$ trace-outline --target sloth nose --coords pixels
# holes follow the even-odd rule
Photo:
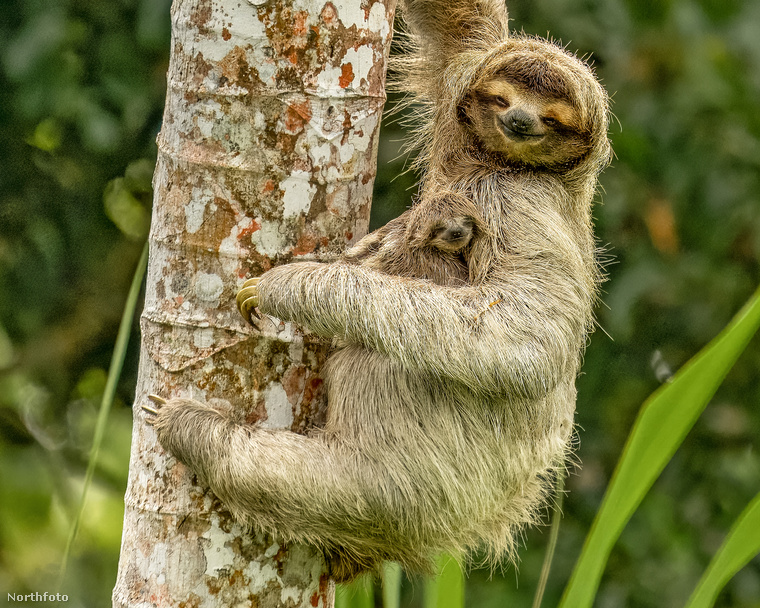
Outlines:
[[[500,117],[506,128],[519,135],[524,136],[529,136],[536,135],[536,122],[533,117],[522,109],[517,108]]]
[[[461,230],[457,229],[450,232],[450,238],[455,239],[460,239],[463,235]]]

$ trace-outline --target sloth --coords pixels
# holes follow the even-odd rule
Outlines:
[[[366,254],[349,253],[333,263],[300,262],[282,265],[246,282],[238,296],[239,308],[247,318],[256,311],[305,326],[316,335],[340,339],[342,346],[330,355],[324,369],[328,403],[327,424],[307,435],[251,427],[196,400],[155,398],[145,412],[163,447],[196,472],[240,521],[289,541],[309,543],[323,549],[331,576],[345,581],[385,560],[397,561],[409,572],[429,571],[434,557],[443,551],[465,558],[477,554],[492,565],[513,557],[522,528],[539,522],[555,476],[562,473],[572,446],[577,377],[601,278],[590,216],[599,172],[609,163],[608,96],[587,63],[548,40],[509,33],[506,9],[499,0],[403,0],[408,54],[395,65],[397,86],[411,92],[421,125],[409,140],[420,149],[415,162],[422,174],[421,193],[435,201],[437,192],[454,193],[474,206],[484,230],[469,241],[458,281],[427,279],[416,263],[402,260],[395,275],[382,247],[382,230],[365,243]],[[432,241],[417,252],[442,257],[450,254]],[[397,233],[392,223],[384,237]]]
[[[473,240],[484,234],[485,228],[477,209],[469,199],[458,193],[437,189],[432,196],[423,196],[413,207],[381,228],[366,236],[343,254],[340,260],[392,275],[429,280],[439,285],[463,285],[469,279],[468,254]]]

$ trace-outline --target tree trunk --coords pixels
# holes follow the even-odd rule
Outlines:
[[[395,0],[322,2],[318,0],[175,0],[172,10],[172,44],[166,104],[154,182],[155,196],[131,461],[119,572],[113,595],[114,606],[183,606],[330,607],[334,593],[319,553],[310,547],[285,546],[262,534],[249,534],[233,521],[218,500],[160,448],[139,407],[150,393],[194,398],[237,411],[249,422],[302,432],[323,419],[325,405],[320,368],[330,347],[288,323],[276,325],[266,318],[259,333],[246,326],[235,307],[235,294],[245,279],[292,260],[329,260],[367,232]]]

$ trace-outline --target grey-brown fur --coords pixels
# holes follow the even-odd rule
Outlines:
[[[463,285],[470,279],[468,260],[471,247],[477,237],[484,235],[486,230],[472,201],[459,193],[437,189],[432,195],[424,196],[410,209],[384,226],[361,239],[356,245],[346,251],[341,258],[343,262],[356,264],[391,275],[429,280],[439,285]]]
[[[289,540],[312,543],[324,548],[336,579],[345,579],[386,559],[399,561],[407,570],[426,570],[433,556],[443,550],[458,554],[483,546],[490,561],[512,555],[520,528],[535,521],[553,471],[563,467],[571,439],[576,395],[574,383],[589,330],[599,279],[590,212],[598,173],[609,160],[607,95],[584,63],[548,41],[521,36],[507,37],[507,14],[500,1],[406,0],[404,11],[412,32],[408,41],[414,55],[400,65],[400,80],[424,106],[419,165],[424,171],[423,194],[442,188],[462,195],[475,205],[486,230],[469,245],[467,282],[454,285],[408,276],[397,276],[345,260],[330,264],[300,263],[280,266],[264,274],[244,310],[258,303],[261,312],[305,325],[318,335],[341,338],[347,345],[330,356],[325,372],[329,405],[327,427],[307,437],[284,431],[268,431],[240,424],[200,403],[173,399],[160,409],[154,423],[162,444],[201,476],[240,520]],[[528,142],[515,143],[501,126],[508,116],[495,105],[503,84],[533,118],[516,133]],[[573,129],[548,125],[539,114],[559,100],[558,115],[569,117]],[[568,134],[557,148],[540,144],[557,139],[557,133]]]

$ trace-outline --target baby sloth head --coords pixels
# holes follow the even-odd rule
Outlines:
[[[476,223],[475,218],[468,216],[455,216],[457,217],[443,218],[430,226],[428,233],[424,241],[425,245],[446,253],[456,253],[463,249],[469,245],[475,233]]]
[[[448,190],[444,188],[434,189],[423,194],[417,204],[411,208],[407,230],[407,236],[410,247],[418,249],[433,249],[445,254],[457,254],[470,245],[473,240],[487,232],[479,211],[472,201],[462,193]]]

